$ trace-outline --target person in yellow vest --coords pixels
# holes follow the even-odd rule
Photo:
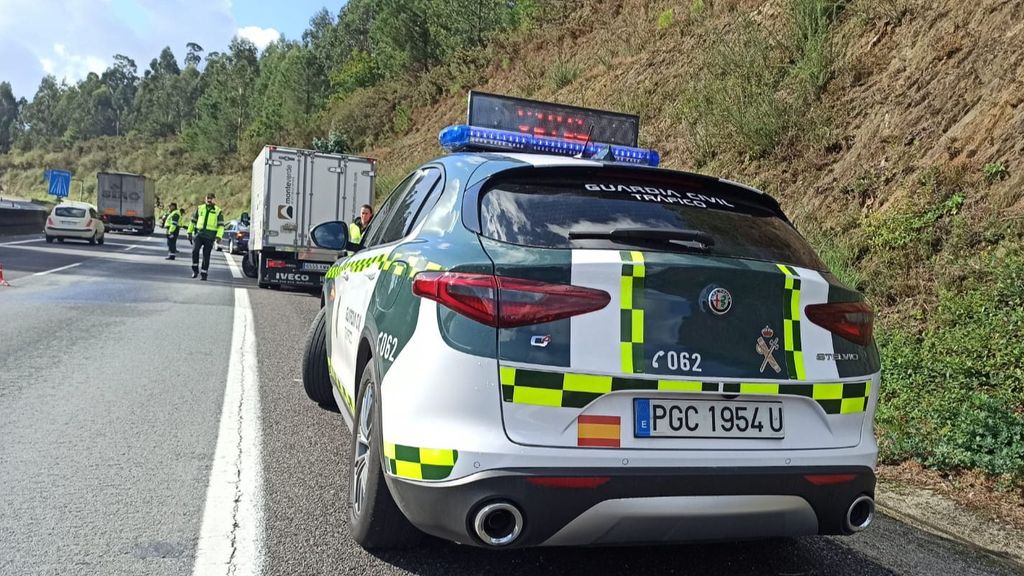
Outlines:
[[[170,211],[165,218],[164,226],[167,231],[167,239],[168,253],[167,260],[175,260],[175,256],[177,252],[176,247],[177,240],[180,232],[180,226],[181,212],[173,201],[170,205]]]
[[[205,203],[199,206],[194,213],[188,229],[188,238],[191,242],[195,238],[192,251],[192,278],[200,276],[202,281],[207,281],[210,256],[214,243],[223,237],[224,229],[224,219],[220,208],[215,203],[215,196],[212,192],[205,197]],[[202,250],[202,267],[199,266],[199,258],[200,250]]]
[[[360,214],[349,226],[349,242],[357,244],[361,243],[363,235],[374,215],[372,206],[365,204],[361,206]]]

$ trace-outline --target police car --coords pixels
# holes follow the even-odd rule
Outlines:
[[[861,295],[836,280],[771,197],[747,186],[708,176],[657,168],[657,152],[636,147],[638,118],[632,116],[471,92],[469,123],[442,130],[439,142],[452,153],[418,167],[389,195],[354,253],[330,267],[324,287],[324,305],[311,328],[304,361],[304,387],[320,405],[337,406],[352,430],[350,519],[353,537],[366,548],[408,546],[424,533],[467,544],[489,547],[630,544],[857,533],[872,522],[877,447],[872,422],[878,397],[880,361],[872,336],[873,313]],[[319,245],[336,250],[347,246],[345,223],[331,221],[311,232]]]

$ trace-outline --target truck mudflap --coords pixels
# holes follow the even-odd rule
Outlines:
[[[276,255],[260,257],[259,284],[290,286],[305,289],[313,289],[318,290],[322,287],[324,275],[329,267],[330,263],[305,261]]]

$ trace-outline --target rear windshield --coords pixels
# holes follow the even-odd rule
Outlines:
[[[626,230],[663,230],[696,231],[712,237],[714,243],[706,252],[711,255],[770,261],[821,270],[826,268],[813,250],[782,216],[774,205],[748,191],[710,180],[653,178],[650,174],[612,178],[579,174],[558,178],[530,176],[498,181],[483,192],[480,213],[482,234],[489,238],[518,245],[548,248],[620,248],[634,241],[615,238],[602,240],[570,238],[570,232]],[[649,245],[644,249],[674,250],[673,245],[663,243],[654,248]]]
[[[60,217],[75,218],[82,218],[86,217],[87,212],[84,208],[62,207],[57,207],[55,210],[55,215]]]

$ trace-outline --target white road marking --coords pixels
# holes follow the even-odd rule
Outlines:
[[[232,256],[226,253],[222,253],[225,257],[227,261],[230,270],[233,277],[239,279],[243,278],[244,276],[239,267]]]
[[[260,575],[263,563],[263,526],[260,421],[256,348],[253,317],[246,288],[234,289],[234,320],[230,359],[219,431],[209,482],[193,572],[195,576]],[[234,276],[237,265],[228,257],[228,262]]]
[[[129,245],[122,251],[126,252],[138,247],[140,245]]]
[[[30,276],[42,276],[72,268],[80,265],[85,261],[79,262],[49,270],[44,271],[35,273]]]
[[[35,239],[31,239],[1,243],[0,242],[0,246],[7,246],[23,244],[35,242],[40,242],[44,240],[43,238],[37,238]]]

